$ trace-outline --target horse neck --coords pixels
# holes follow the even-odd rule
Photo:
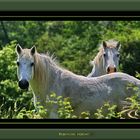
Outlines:
[[[39,54],[37,54],[39,53],[35,54],[34,58],[35,62],[34,72],[34,76],[32,80],[30,82],[32,88],[36,96],[41,96],[42,99],[46,97],[45,96],[43,93],[46,91],[47,93],[48,82],[47,78],[48,74],[48,70],[47,65],[45,65],[43,57]]]
[[[37,54],[38,59],[34,58],[39,62],[36,62],[35,66],[34,77],[32,81],[31,85],[34,89],[36,93],[39,92],[42,94],[50,94],[50,88],[53,84],[55,80],[58,76],[58,71],[60,71],[59,67],[53,62],[53,60],[47,56],[47,57],[39,55],[40,54]],[[39,72],[39,76],[38,74]]]

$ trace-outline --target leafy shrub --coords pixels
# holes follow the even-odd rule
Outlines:
[[[39,52],[49,51],[51,54],[55,53],[55,55],[58,59],[61,65],[72,71],[77,74],[83,75],[87,75],[90,71],[91,70],[91,66],[89,64],[90,60],[93,59],[97,52],[98,44],[102,34],[104,30],[103,29],[103,25],[98,23],[97,21],[70,21],[61,22],[57,21],[59,22],[50,22],[49,26],[48,27],[48,31],[37,40],[36,45],[38,48]]]
[[[47,116],[47,112],[45,108],[38,103],[37,104],[37,108],[35,109],[31,109],[27,110],[26,108],[22,108],[15,117],[17,119],[42,119],[47,118],[48,114]]]
[[[69,98],[64,98],[61,96],[56,96],[56,95],[55,93],[51,93],[49,97],[49,100],[47,102],[48,114],[55,113],[57,117],[62,119],[77,118],[75,117],[77,116],[73,115],[73,111]]]
[[[133,88],[133,92],[136,93],[130,97],[126,98],[126,101],[125,99],[124,104],[121,112],[119,112],[119,113],[121,117],[121,118],[126,119],[124,118],[131,119],[139,119],[140,117],[140,105],[139,101],[140,103],[140,97],[139,99],[140,95],[140,89],[134,85],[130,84],[128,88]]]
[[[112,105],[108,102],[104,104],[101,108],[97,109],[97,111],[98,112],[94,113],[93,117],[97,119],[107,119],[118,118],[119,117],[117,111],[116,113],[117,105]]]

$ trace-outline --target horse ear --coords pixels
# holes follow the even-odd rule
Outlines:
[[[36,47],[34,45],[31,49],[31,55],[34,55],[36,51]]]
[[[107,45],[106,41],[103,41],[103,47],[106,48],[107,46]]]
[[[116,46],[117,50],[119,51],[121,47],[121,44],[119,40]]]
[[[16,50],[17,54],[21,54],[22,50],[22,48],[18,43],[16,46]]]

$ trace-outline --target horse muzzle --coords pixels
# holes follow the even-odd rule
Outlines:
[[[22,89],[28,89],[29,87],[29,82],[27,80],[23,79],[18,82],[18,86]]]
[[[107,74],[112,73],[117,71],[116,67],[108,67],[107,70]]]

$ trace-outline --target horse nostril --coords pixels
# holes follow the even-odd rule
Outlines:
[[[108,67],[107,69],[107,73],[112,73],[117,71],[116,67]]]
[[[20,80],[18,84],[21,89],[28,89],[29,85],[29,82],[28,81],[23,79],[24,80]]]
[[[108,66],[107,71],[108,74],[110,72],[110,68]]]

